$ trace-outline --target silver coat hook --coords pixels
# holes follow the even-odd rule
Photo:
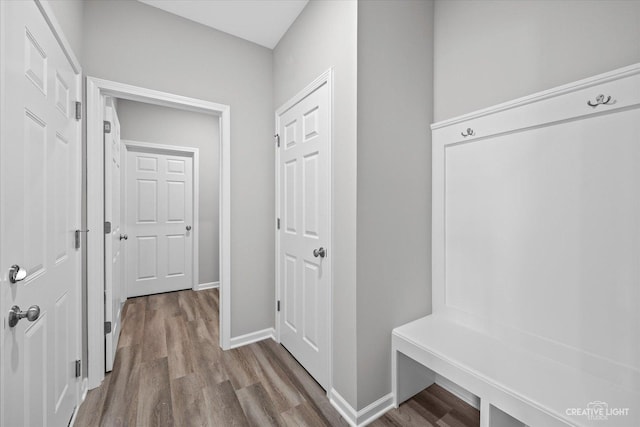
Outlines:
[[[615,101],[614,99],[613,101],[611,96],[607,96],[605,100],[605,95],[601,94],[596,97],[595,103],[592,103],[590,100],[586,103],[590,106],[595,108],[599,105],[608,105],[615,102]]]
[[[461,135],[464,137],[472,136],[476,134],[475,133],[473,129],[469,128],[466,130],[466,134],[465,132],[461,132]]]

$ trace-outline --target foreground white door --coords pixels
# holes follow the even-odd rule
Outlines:
[[[166,153],[149,150],[140,151],[138,147],[128,146],[126,185],[127,214],[127,296],[130,297],[193,288],[193,157],[176,153]]]
[[[122,280],[123,274],[123,259],[122,254],[127,237],[121,229],[121,160],[122,146],[120,136],[120,126],[116,111],[113,105],[113,100],[109,98],[106,102],[104,120],[105,180],[105,221],[110,224],[111,232],[105,235],[105,321],[110,327],[110,332],[105,333],[105,370],[108,372],[112,370],[120,329],[120,317],[124,293]]]
[[[78,123],[75,119],[75,103],[80,97],[77,91],[78,78],[35,3],[31,1],[1,1],[2,50],[2,131],[0,149],[0,181],[1,185],[0,226],[1,311],[3,320],[2,343],[2,403],[0,425],[5,426],[67,426],[77,404],[78,383],[75,377],[75,361],[79,355],[79,309],[78,286],[80,274],[80,251],[75,248],[74,231],[79,228],[80,200],[80,144]],[[28,315],[14,325],[9,314],[11,307],[17,307]],[[7,274],[14,263],[21,269],[14,268],[16,283],[11,283],[11,273]]]
[[[326,389],[329,378],[329,346],[330,252],[328,245],[330,237],[330,199],[329,150],[330,139],[328,83],[324,83],[308,95],[278,115],[277,124],[280,141],[278,166],[279,170],[279,204],[280,226],[279,235],[280,247],[278,257],[280,301],[279,330],[281,342],[318,382]]]

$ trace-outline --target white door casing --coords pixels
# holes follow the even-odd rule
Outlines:
[[[75,248],[75,230],[80,228],[80,124],[75,118],[75,102],[80,99],[79,69],[71,56],[46,4],[26,2],[0,2],[2,53],[2,114],[0,157],[0,266],[1,272],[0,297],[3,320],[2,343],[0,424],[8,426],[31,425],[67,426],[78,402],[79,380],[75,376],[75,360],[79,358],[80,316],[79,286],[80,274],[80,250]],[[32,304],[40,307],[38,319],[21,319],[14,327],[10,327],[7,312],[14,304],[25,312]],[[6,273],[14,263],[25,269],[26,279],[12,284]]]
[[[279,340],[318,382],[325,390],[330,390],[331,292],[331,175],[330,171],[331,155],[331,101],[330,72],[327,72],[276,112],[276,127],[279,140],[277,151],[277,212],[280,228],[277,232],[277,290],[280,306],[277,320]],[[317,251],[322,249],[326,252],[324,257]]]
[[[122,169],[121,165],[122,147],[120,136],[120,125],[112,98],[106,98],[105,113],[104,149],[106,162],[105,167],[105,220],[111,224],[111,232],[105,235],[105,322],[111,323],[111,331],[105,334],[105,371],[112,371],[120,328],[120,317],[123,301],[124,291],[123,280],[123,261],[122,250],[126,243],[124,232],[121,228],[121,185]]]
[[[102,96],[109,96],[207,114],[220,123],[220,224],[220,346],[224,349],[231,348],[231,225],[230,195],[231,191],[231,133],[231,109],[229,105],[221,104],[150,89],[87,76],[86,81],[87,115],[87,225],[89,229],[102,229],[104,220],[104,165]],[[91,389],[99,386],[105,377],[104,356],[105,352],[104,331],[104,295],[102,286],[89,286],[87,290],[88,368],[87,387]],[[101,283],[104,279],[104,233],[87,233],[87,275],[89,283]],[[199,230],[194,229],[194,263],[199,262],[196,255],[198,242],[195,236]],[[197,204],[194,204],[194,212],[197,212]]]
[[[127,205],[128,255],[126,287],[128,297],[152,294],[193,288],[198,272],[194,270],[194,250],[193,245],[196,239],[194,217],[194,153],[198,149],[191,149],[191,153],[164,149],[159,145],[155,148],[128,145],[126,181]]]

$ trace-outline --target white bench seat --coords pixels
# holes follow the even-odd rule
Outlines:
[[[492,407],[497,408],[520,421],[519,425],[538,426],[564,426],[568,425],[601,426],[640,426],[640,391],[626,388],[589,374],[575,366],[568,366],[523,350],[485,334],[460,325],[435,314],[409,323],[394,329],[392,337],[393,361],[393,386],[396,405],[409,396],[403,395],[402,386],[403,375],[398,372],[404,359],[397,356],[401,353],[472,393],[480,399],[481,425],[493,427],[499,425],[498,416],[491,420]],[[589,419],[583,412],[589,403],[595,401],[606,402],[611,408],[630,408],[627,414],[610,414],[606,422]]]

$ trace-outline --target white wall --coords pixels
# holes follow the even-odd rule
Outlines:
[[[435,0],[435,120],[439,121],[543,90],[635,63],[640,62],[640,1],[632,0],[562,0],[550,1],[528,0],[501,1],[487,0]]]
[[[87,75],[231,105],[231,293],[232,337],[274,326],[274,264],[273,260],[274,238],[274,178],[272,68],[272,52],[268,49],[167,13],[136,1],[86,1],[84,17],[84,49],[83,66]]]
[[[330,67],[334,68],[333,173],[334,247],[329,249],[333,262],[333,323],[333,387],[354,407],[356,402],[356,325],[355,321],[356,251],[356,120],[356,105],[357,3],[353,0],[338,1],[310,1],[273,51],[273,65],[274,109],[283,104]],[[273,129],[274,123],[272,113],[271,120]]]
[[[357,229],[357,409],[361,409],[391,392],[390,368],[391,364],[391,332],[393,328],[431,313],[431,133],[429,128],[433,115],[433,2],[429,0],[398,1],[394,0],[358,1],[358,97],[357,196],[358,204]]]
[[[117,112],[120,121],[122,139],[160,144],[199,148],[199,222],[193,226],[198,227],[199,239],[199,284],[219,281],[219,141],[219,118],[209,115],[120,99],[118,103]]]

